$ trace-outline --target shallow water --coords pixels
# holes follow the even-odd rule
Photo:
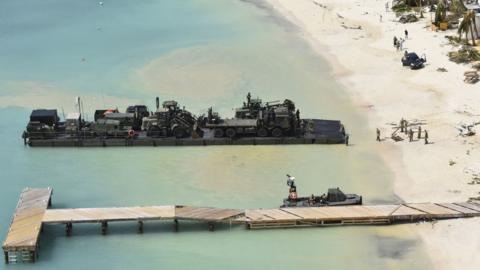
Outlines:
[[[287,190],[285,173],[295,174],[300,194],[323,193],[327,188],[339,186],[345,191],[363,194],[365,203],[381,203],[397,201],[392,192],[392,178],[379,156],[371,148],[373,133],[329,74],[329,66],[314,54],[298,35],[296,27],[281,19],[262,2],[201,0],[193,1],[104,1],[103,7],[96,1],[45,1],[5,0],[0,3],[0,107],[1,169],[0,187],[0,232],[6,232],[21,189],[26,186],[54,188],[53,207],[86,207],[167,204],[184,204],[237,208],[278,207]],[[342,269],[425,269],[430,266],[414,235],[404,226],[323,228],[253,231],[226,225],[212,234],[201,224],[181,223],[181,233],[171,233],[171,224],[163,222],[147,222],[144,235],[137,235],[133,223],[109,225],[109,236],[101,236],[97,225],[76,225],[72,237],[66,238],[62,226],[46,226],[41,238],[40,260],[34,265],[18,265],[7,268],[64,269],[104,268],[109,269],[190,269],[194,267],[201,269],[290,269],[295,267]],[[259,146],[156,148],[35,149],[25,148],[20,137],[31,107],[63,107],[66,112],[73,110],[73,97],[82,96],[87,112],[96,107],[119,106],[140,102],[153,106],[154,97],[176,99],[196,114],[202,112],[211,105],[225,115],[233,114],[232,109],[242,103],[247,90],[267,100],[290,98],[295,101],[304,117],[342,119],[351,135],[352,146]]]

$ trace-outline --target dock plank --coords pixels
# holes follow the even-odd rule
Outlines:
[[[467,208],[480,212],[480,204],[473,203],[469,203],[465,202],[466,203],[454,203],[461,206]]]
[[[436,204],[428,203],[416,203],[412,204],[406,204],[406,206],[413,208],[431,215],[435,215],[437,217],[449,217],[462,216],[462,213]]]
[[[460,212],[467,215],[470,215],[479,213],[480,211],[478,211],[468,208],[452,203],[439,203],[438,205]]]
[[[22,191],[6,237],[3,243],[2,247],[5,252],[9,252],[22,250],[35,251],[38,244],[38,239],[42,224],[43,216],[48,206],[52,193],[52,188],[39,189],[27,188]]]
[[[175,215],[175,206],[155,206],[153,207],[123,207],[101,208],[86,208],[64,209],[50,209],[46,211],[43,217],[43,223],[68,223],[66,222],[77,223],[111,221],[141,220],[144,219],[172,219]]]

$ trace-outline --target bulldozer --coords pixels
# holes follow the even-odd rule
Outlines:
[[[156,99],[156,106],[157,110],[150,116],[142,118],[142,130],[147,132],[147,137],[174,137],[179,139],[192,136],[198,132],[196,122],[197,122],[195,116],[188,111],[179,107],[178,102],[172,100],[163,102],[161,109],[158,96]]]

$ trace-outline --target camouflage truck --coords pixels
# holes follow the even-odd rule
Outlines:
[[[196,134],[197,129],[195,116],[188,111],[179,107],[177,102],[173,100],[163,102],[161,109],[159,106],[159,100],[157,97],[156,102],[157,111],[150,116],[142,118],[142,130],[146,131],[148,137],[170,137],[181,138],[190,137]]]
[[[129,129],[123,127],[120,120],[114,119],[101,118],[96,121],[90,124],[88,128],[88,132],[92,137],[111,138],[127,138]]]
[[[277,137],[299,135],[304,133],[302,123],[299,114],[299,110],[295,111],[295,106],[293,102],[287,99],[283,102],[269,102],[264,104],[261,99],[251,99],[250,92],[247,96],[247,100],[242,107],[235,110],[235,118],[231,119],[221,119],[218,114],[209,109],[207,117],[201,117],[200,127],[214,130],[214,136],[218,138],[226,136],[232,138],[238,136],[247,136],[251,135],[261,137]]]

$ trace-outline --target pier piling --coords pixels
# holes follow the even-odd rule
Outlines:
[[[173,230],[174,232],[178,232],[179,230],[179,223],[177,219],[174,219]]]
[[[143,227],[144,223],[143,225],[143,221],[138,221],[138,233],[142,234],[144,230]]]
[[[102,235],[106,235],[107,234],[108,222],[104,221],[101,222],[101,227]]]
[[[65,225],[65,229],[66,233],[67,236],[71,236],[71,235],[73,224],[69,222],[68,221]]]

